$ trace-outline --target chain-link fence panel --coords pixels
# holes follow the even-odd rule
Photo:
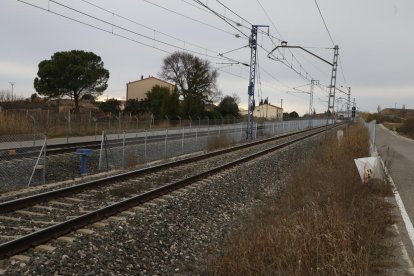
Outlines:
[[[31,134],[29,135],[4,135],[0,136],[0,192],[8,191],[32,185],[42,184],[45,182],[46,164],[46,144],[47,140],[45,135],[41,134]]]
[[[124,169],[148,162],[170,158],[199,151],[217,148],[223,145],[228,145],[240,142],[243,138],[243,123],[237,124],[220,125],[196,126],[177,128],[171,128],[158,130],[132,131],[127,131],[120,133],[108,131],[103,131],[99,161],[99,170]]]
[[[309,126],[316,127],[320,127],[326,125],[326,120],[322,119],[312,119],[312,121],[306,120],[283,121],[268,122],[264,122],[263,129],[263,135],[266,136],[276,136],[285,134],[291,132],[303,130],[310,128]],[[328,123],[332,123],[330,120]]]

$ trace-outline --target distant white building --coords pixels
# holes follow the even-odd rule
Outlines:
[[[282,120],[283,118],[283,108],[281,108],[277,106],[269,104],[262,104],[264,105],[255,106],[255,108],[253,112],[253,116],[256,118],[262,118],[270,120]],[[240,114],[243,116],[248,114],[248,110],[240,110]]]

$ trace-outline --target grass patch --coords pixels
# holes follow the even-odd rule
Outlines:
[[[314,159],[301,163],[287,181],[284,194],[279,200],[271,202],[265,207],[252,213],[239,229],[229,234],[223,247],[218,249],[220,256],[216,256],[211,262],[209,272],[216,275],[372,275],[382,272],[382,268],[390,265],[389,261],[393,249],[385,241],[391,234],[388,227],[395,222],[391,214],[392,205],[384,200],[385,196],[393,194],[388,184],[382,181],[373,181],[366,184],[362,184],[355,166],[353,159],[369,155],[368,134],[364,127],[357,125],[346,129],[344,137],[340,145],[334,140],[321,147]]]

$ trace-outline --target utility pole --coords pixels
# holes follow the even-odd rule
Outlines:
[[[315,85],[319,85],[319,81],[317,80],[311,80],[310,93],[309,113],[309,128],[312,128],[313,126],[313,101],[314,87]]]
[[[309,118],[308,126],[309,128],[313,127],[313,101],[314,87],[315,85],[319,85],[319,80],[313,80],[312,78],[310,85],[310,90],[309,92],[298,89],[298,87],[296,88],[292,88],[296,91],[287,91],[287,93],[300,93],[309,94],[309,101],[308,120]],[[306,84],[307,87],[310,84]],[[302,87],[301,85],[300,87]]]
[[[249,45],[251,49],[250,69],[250,73],[248,89],[248,123],[246,133],[246,139],[253,139],[253,113],[255,106],[254,94],[255,84],[255,79],[257,60],[257,34],[258,28],[263,27],[269,27],[264,25],[252,25],[251,34],[249,41]]]
[[[300,49],[317,58],[332,66],[332,70],[331,81],[329,88],[329,96],[328,105],[327,116],[325,132],[327,131],[327,127],[329,120],[329,118],[328,113],[334,114],[335,93],[336,89],[336,81],[337,67],[339,55],[339,46],[337,45],[334,46],[334,56],[333,61],[332,63],[315,54],[304,48],[300,46],[288,46],[286,41],[281,41],[281,45],[277,46],[271,51],[268,54],[268,58],[273,59],[271,56],[276,49],[281,48],[293,48]]]
[[[9,84],[10,84],[12,88],[11,97],[11,101],[13,101],[13,95],[14,85],[17,83],[15,82],[9,82]]]
[[[338,45],[335,45],[334,50],[334,56],[332,64],[332,68],[331,81],[329,88],[329,94],[328,107],[327,116],[326,127],[327,127],[329,120],[329,113],[334,114],[335,93],[336,91],[336,81],[337,69],[339,53],[339,49]]]

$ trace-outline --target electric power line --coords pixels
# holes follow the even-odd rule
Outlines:
[[[218,0],[215,1],[217,2],[223,6],[225,8],[235,15],[243,21],[244,21],[250,25],[254,25],[253,24],[244,18],[242,17],[234,11],[220,1]]]
[[[326,30],[328,34],[333,45],[335,45],[334,41],[328,28],[325,20],[322,13],[318,3],[317,0],[314,0],[320,15]]]
[[[337,58],[339,59],[339,63],[341,71],[342,76],[346,86],[348,87],[348,84],[346,79],[345,76],[341,60],[340,56]]]
[[[221,60],[226,60],[225,58],[214,56],[196,51],[192,50],[153,38],[146,35],[141,34],[137,32],[115,24],[91,15],[76,9],[53,0],[48,1],[56,4],[60,6],[88,17],[92,19],[103,23],[108,25],[112,27],[111,32],[105,29],[80,20],[57,12],[51,10],[49,5],[47,9],[40,6],[29,3],[23,0],[16,0],[22,3],[51,13],[70,20],[79,23],[99,30],[104,32],[112,34],[117,36],[137,43],[163,52],[170,53],[170,52],[155,46],[125,36],[120,34],[115,33],[113,30],[114,27],[119,29],[155,42],[157,42],[173,48],[199,55],[216,59]],[[209,50],[213,53],[214,51]]]
[[[184,3],[196,8],[210,15],[215,15],[216,17],[216,14],[209,10],[207,10],[195,4],[193,4],[186,0],[182,0]],[[233,19],[229,18],[222,14],[221,15],[218,11],[215,12],[219,14],[240,27],[247,28],[245,29],[250,29],[250,28]]]
[[[96,4],[90,2],[86,0],[79,0],[101,10],[106,12],[114,16],[116,16],[129,22],[149,30],[155,32],[153,33],[158,33],[165,36],[181,42],[185,44],[191,45],[198,48],[212,53],[219,54],[217,51],[211,50],[208,49],[202,46],[195,44],[165,33],[157,30],[153,28],[147,26],[132,19],[123,16]]]
[[[204,22],[200,20],[196,19],[193,18],[178,12],[168,8],[162,6],[152,2],[148,0],[142,0],[145,2],[151,5],[155,6],[159,8],[175,14],[190,20],[201,24],[217,30],[230,35],[234,37],[235,35],[235,34],[223,29],[217,27],[210,24]]]
[[[225,22],[234,29],[247,38],[249,38],[249,36],[247,35],[238,28],[228,21],[226,17],[215,11],[199,0],[192,0],[207,9],[211,11],[214,14]]]
[[[277,33],[278,33],[281,38],[282,36],[282,35],[271,18],[270,17],[266,10],[265,11],[264,7],[259,0],[257,0],[257,1],[265,15],[266,15],[267,18],[275,29]]]

